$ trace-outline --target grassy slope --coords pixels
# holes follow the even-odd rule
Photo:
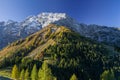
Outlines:
[[[2,50],[0,52],[0,60],[1,60],[5,57],[9,57],[14,55],[14,53],[15,55],[17,51],[20,52],[18,51],[23,50],[23,52],[27,51],[28,49],[28,52],[34,51],[35,48],[36,50],[39,45],[39,49],[41,47],[40,51],[42,49],[43,51],[46,47],[47,49],[47,46],[55,44],[54,43],[54,41],[53,40],[49,40],[48,37],[46,39],[45,37],[48,32],[49,28],[50,29],[52,28],[50,27],[54,25],[50,25],[49,24],[48,28],[45,28],[38,32],[24,39],[22,39],[18,41],[14,42],[6,47]],[[30,48],[33,47],[30,51],[29,48]],[[26,54],[28,54],[27,52]]]

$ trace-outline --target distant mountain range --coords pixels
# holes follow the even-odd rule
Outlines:
[[[42,13],[35,16],[30,16],[26,18],[26,19],[21,22],[17,22],[15,21],[9,20],[6,22],[0,22],[0,46],[1,44],[0,49],[1,49],[10,43],[22,38],[24,38],[31,34],[32,34],[40,30],[44,27],[52,23],[52,24],[56,24],[57,25],[69,27],[71,29],[79,33],[80,33],[80,35],[90,38],[97,41],[107,43],[105,44],[113,45],[119,47],[120,47],[120,30],[118,28],[110,27],[95,25],[91,25],[81,24],[79,23],[75,20],[67,15],[68,14],[62,13]]]

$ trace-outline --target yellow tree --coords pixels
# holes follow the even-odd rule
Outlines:
[[[17,65],[14,65],[13,69],[12,70],[12,76],[11,77],[16,80],[20,79],[19,78],[19,71]]]
[[[20,80],[24,80],[24,77],[25,73],[24,69],[23,69],[20,74]]]
[[[39,69],[38,76],[38,80],[57,80],[52,74],[51,69],[47,66],[49,65],[45,62],[41,65],[43,66]]]
[[[99,80],[115,80],[114,72],[111,68],[111,70],[106,70],[102,73],[100,77],[101,79]]]
[[[33,66],[33,68],[31,74],[31,80],[37,80],[37,76],[38,76],[36,64]]]
[[[70,79],[71,80],[78,80],[77,76],[74,74],[73,74]]]
[[[30,74],[27,68],[25,71],[24,80],[30,80],[30,77],[29,76]]]

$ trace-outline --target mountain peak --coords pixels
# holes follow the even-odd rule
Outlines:
[[[11,23],[16,23],[16,21],[11,20],[7,20],[9,21],[6,21],[6,25],[13,24]]]
[[[45,12],[38,14],[38,17],[44,16],[45,17],[52,17],[50,18],[54,17],[61,18],[66,18],[67,14],[65,13],[58,13],[48,12]]]
[[[43,28],[44,27],[50,24],[50,23],[54,23],[61,20],[66,19],[69,17],[65,14],[67,13],[56,13],[48,12],[44,12],[42,13],[37,15],[38,20],[39,24],[40,22]]]
[[[67,13],[56,13],[48,12],[45,12],[41,13],[35,16],[30,16],[28,17],[22,22],[23,26],[30,25],[33,23],[38,23],[36,24],[42,27],[40,28],[42,28],[52,23],[56,23],[54,22],[61,20],[66,19],[69,17],[65,14]]]

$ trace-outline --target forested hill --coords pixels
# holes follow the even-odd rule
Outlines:
[[[78,80],[99,80],[100,78],[104,78],[104,71],[106,71],[109,73],[114,72],[112,78],[116,78],[117,79],[119,75],[119,69],[120,63],[119,56],[118,52],[114,51],[114,48],[103,44],[97,43],[97,42],[84,37],[73,31],[63,26],[59,26],[52,24],[48,26],[39,31],[34,34],[31,35],[24,39],[19,40],[9,45],[2,50],[0,52],[0,66],[1,68],[15,65],[15,64],[19,67],[19,71],[22,71],[22,69],[27,69],[30,74],[34,64],[36,64],[37,68],[41,67],[42,63],[45,62],[48,64],[51,69],[52,74],[58,79],[56,80],[69,80],[73,73],[74,74],[77,76]]]

